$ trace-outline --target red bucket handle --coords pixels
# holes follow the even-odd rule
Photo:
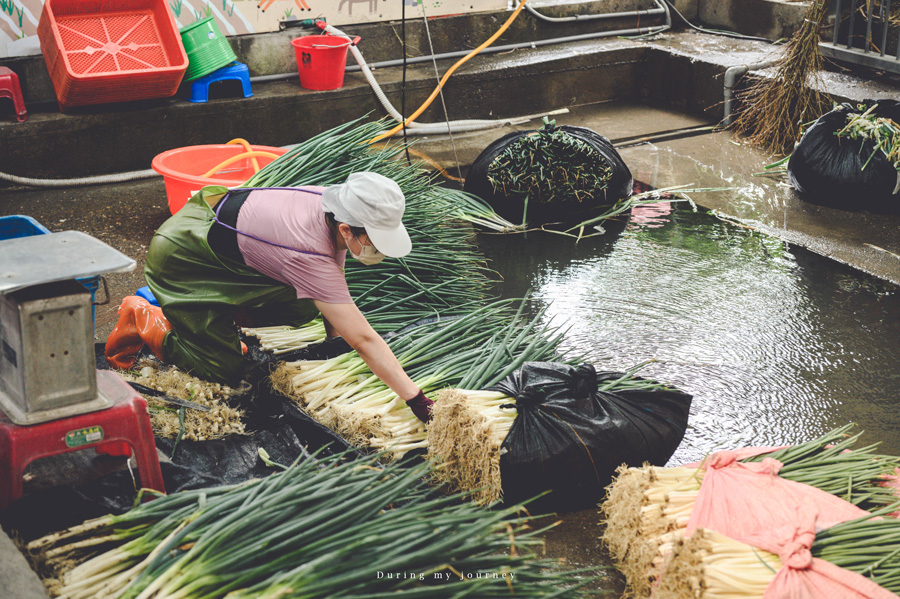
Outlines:
[[[351,45],[356,46],[360,41],[362,37],[358,36],[353,39],[346,38],[348,41],[346,45],[348,47]],[[335,48],[339,48],[344,47],[343,45],[335,46],[330,45],[326,44],[310,44],[311,47],[320,47]],[[342,37],[340,36],[333,36],[336,37]]]

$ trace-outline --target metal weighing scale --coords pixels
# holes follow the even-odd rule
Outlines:
[[[91,236],[74,230],[0,241],[0,409],[16,425],[30,425],[105,409],[114,404],[117,397],[110,397],[95,365],[91,293],[75,279],[135,270],[136,261]]]

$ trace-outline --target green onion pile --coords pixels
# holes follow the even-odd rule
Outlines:
[[[878,117],[871,117],[871,112],[877,107],[877,103],[864,112],[860,113],[852,113],[847,115],[847,125],[835,134],[839,137],[849,138],[855,140],[862,139],[869,140],[874,146],[874,150],[863,165],[862,170],[866,168],[877,152],[881,151],[899,173],[900,171],[900,126],[891,119]]]
[[[449,386],[471,389],[481,389],[500,381],[527,361],[559,361],[564,358],[557,351],[563,332],[541,323],[543,311],[530,318],[523,315],[525,302],[520,303],[518,311],[513,314],[510,300],[501,300],[473,310],[464,315],[427,322],[388,340],[389,346],[413,381],[427,394]],[[413,449],[423,449],[427,446],[425,428],[399,398],[370,371],[355,351],[322,361],[303,361],[282,363],[271,376],[275,388],[292,398],[315,418],[355,444],[383,449],[398,457]]]
[[[428,485],[429,465],[380,464],[377,457],[351,461],[336,456],[298,462],[268,477],[233,486],[181,492],[143,504],[120,516],[108,516],[33,542],[29,549],[43,552],[48,566],[63,567],[66,560],[80,562],[73,568],[63,568],[55,594],[66,599],[280,599],[289,598],[421,599],[455,597],[501,597],[544,598],[581,595],[576,589],[592,580],[576,580],[582,572],[562,570],[555,561],[536,558],[540,530],[530,530],[519,506],[489,512],[453,496],[436,496]]]
[[[508,145],[492,161],[488,167],[487,177],[495,194],[501,194],[508,197],[528,198],[529,202],[542,203],[569,201],[583,202],[592,200],[605,190],[613,173],[610,165],[600,152],[588,143],[562,130],[555,128],[555,122],[544,116],[544,126],[535,133],[521,137]]]

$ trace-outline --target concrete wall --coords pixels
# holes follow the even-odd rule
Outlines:
[[[797,29],[802,22],[809,5],[809,1],[797,2],[789,2],[785,0],[698,0],[698,17],[703,26],[711,28],[722,29],[773,40],[790,37]]]

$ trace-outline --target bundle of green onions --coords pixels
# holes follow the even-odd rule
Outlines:
[[[308,323],[298,327],[286,325],[279,325],[259,327],[248,327],[242,328],[242,334],[259,338],[261,348],[271,351],[275,354],[280,354],[302,349],[310,345],[324,341],[326,337],[325,329],[321,317],[317,317]]]
[[[617,477],[608,489],[607,499],[600,506],[606,526],[604,540],[619,569],[624,573],[635,596],[648,596],[652,582],[660,578],[666,570],[673,539],[680,538],[690,518],[703,478],[703,469],[691,467],[663,468],[647,466],[641,468],[620,468]],[[877,509],[897,501],[896,492],[883,484],[900,462],[900,458],[876,454],[874,445],[858,448],[854,447],[862,433],[848,436],[854,425],[848,424],[811,441],[744,460],[755,461],[768,457],[774,458],[785,464],[778,473],[782,478],[809,485],[838,496],[864,509]]]
[[[717,532],[700,528],[685,539],[680,531],[669,534],[664,550],[671,554],[665,575],[653,591],[653,597],[659,599],[762,599],[775,575],[782,567],[781,559],[777,555],[735,540]],[[859,574],[895,594],[900,593],[900,520],[878,518],[880,511],[865,517],[835,525],[818,533],[810,549],[812,556]]]
[[[888,118],[872,117],[871,112],[878,106],[876,104],[861,113],[851,113],[847,115],[847,126],[834,134],[840,137],[850,138],[854,140],[863,139],[868,140],[874,145],[874,150],[862,167],[863,171],[879,150],[883,153],[898,172],[900,172],[900,125]]]
[[[442,389],[435,397],[436,401],[427,431],[428,456],[437,464],[435,478],[449,489],[470,493],[473,501],[489,504],[502,499],[503,493],[500,472],[500,457],[503,444],[518,414],[514,399],[495,391],[460,389]],[[641,379],[634,376],[644,363],[625,373],[619,378],[605,382],[599,387],[599,391],[610,392],[625,390],[647,390],[664,388],[663,384],[647,379]]]
[[[427,483],[430,465],[381,465],[376,457],[353,461],[338,456],[302,461],[268,477],[233,486],[177,493],[143,504],[120,516],[108,516],[32,543],[31,550],[44,552],[59,566],[63,555],[80,561],[88,548],[105,550],[63,573],[55,592],[64,599],[272,599],[288,597],[362,599],[452,597],[537,597],[580,596],[577,588],[591,581],[575,581],[576,571],[563,571],[556,562],[535,558],[534,549],[541,544],[537,531],[528,529],[526,519],[517,516],[521,506],[489,512],[455,497],[434,495]]]
[[[501,300],[471,311],[465,315],[426,322],[388,340],[388,345],[411,378],[427,395],[448,386],[470,389],[484,388],[500,380],[528,361],[559,361],[558,346],[563,333],[547,324],[540,324],[543,310],[530,319],[522,314],[526,304],[522,301],[514,315],[510,309],[512,300]],[[397,396],[373,374],[355,351],[324,361],[304,361],[283,363],[272,375],[273,387],[292,398],[315,418],[356,444],[382,449],[399,456],[411,450],[426,447],[426,429]]]
[[[371,145],[367,142],[388,129],[386,120],[364,123],[365,116],[331,129],[304,141],[261,169],[245,183],[242,187],[282,187],[325,186],[343,183],[349,174],[355,172],[376,172],[395,180],[402,190],[407,202],[407,210],[420,204],[435,203],[450,216],[499,231],[514,229],[515,225],[501,218],[485,203],[474,195],[438,187],[434,182],[438,175],[429,173],[418,164],[406,164],[401,159],[407,145],[400,143],[379,146]]]
[[[544,116],[544,126],[533,134],[523,136],[509,144],[488,165],[487,178],[495,194],[501,194],[508,197],[528,198],[528,202],[547,203],[566,201],[588,202],[605,190],[612,175],[612,169],[608,161],[595,147],[583,140],[555,127],[555,122]]]
[[[470,500],[482,504],[491,504],[503,498],[499,464],[501,447],[517,415],[513,399],[499,392],[458,389],[445,389],[438,392],[427,432],[428,457],[437,465],[434,474],[436,480],[450,490],[470,493]]]

